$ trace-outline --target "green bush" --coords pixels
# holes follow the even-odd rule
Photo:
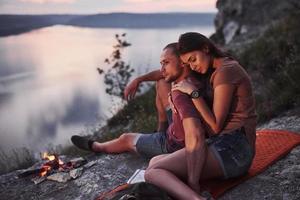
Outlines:
[[[299,106],[300,102],[300,81],[299,77],[300,73],[300,41],[299,37],[300,33],[300,24],[299,22],[300,14],[296,14],[289,16],[267,30],[263,36],[249,46],[238,56],[242,65],[246,67],[253,79],[257,108],[259,122],[262,122],[275,116],[288,109]]]
[[[100,141],[105,141],[110,139],[115,138],[125,132],[140,132],[144,133],[151,132],[156,129],[157,122],[155,102],[155,88],[153,87],[144,94],[138,97],[131,101],[121,109],[118,113],[108,120],[106,127],[96,134]]]

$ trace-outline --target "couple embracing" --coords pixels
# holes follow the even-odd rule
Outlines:
[[[250,167],[255,153],[256,125],[256,117],[254,95],[252,90],[251,81],[247,73],[233,57],[218,48],[207,38],[200,33],[188,32],[180,36],[178,42],[169,44],[162,51],[160,60],[161,69],[136,78],[127,87],[125,93],[125,99],[133,98],[141,81],[156,81],[156,104],[158,115],[158,127],[157,132],[151,134],[131,133],[124,133],[118,138],[107,142],[101,143],[78,136],[74,136],[70,139],[77,147],[95,152],[118,153],[129,151],[135,152],[145,157],[151,158],[149,165],[145,173],[145,180],[163,189],[176,199],[189,200],[206,199],[200,195],[200,182],[214,178],[226,179],[240,176],[246,173]]]

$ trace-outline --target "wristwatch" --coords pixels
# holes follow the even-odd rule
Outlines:
[[[191,98],[196,99],[194,98],[198,98],[203,95],[201,93],[199,90],[196,90],[192,91],[192,93],[190,95]]]

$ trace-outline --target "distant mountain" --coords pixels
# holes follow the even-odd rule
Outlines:
[[[185,26],[213,25],[214,14],[200,13],[168,13],[146,14],[122,13],[112,13],[110,14],[101,14],[85,16],[73,19],[68,22],[69,26],[70,25],[89,27],[99,27],[122,28],[165,28]]]
[[[40,28],[57,24],[63,24],[78,16],[76,15],[0,15],[0,36],[5,36],[17,34]]]
[[[108,14],[82,15],[0,15],[0,36],[4,36],[26,32],[35,29],[59,24],[85,27],[120,28],[167,28],[187,26],[200,26],[205,25],[212,26],[215,14],[213,13],[152,13],[146,14],[124,13],[110,13]]]

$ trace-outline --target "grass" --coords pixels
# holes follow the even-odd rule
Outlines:
[[[11,171],[28,167],[34,164],[36,160],[35,159],[33,153],[33,152],[26,148],[17,148],[19,149],[14,149],[9,151],[9,152],[2,149],[0,149],[0,174],[6,173]]]
[[[105,141],[110,139],[115,138],[125,132],[143,132],[141,133],[153,132],[156,128],[157,120],[156,116],[155,99],[155,88],[153,87],[144,94],[138,97],[131,101],[107,122],[107,126],[94,134],[101,141]]]

